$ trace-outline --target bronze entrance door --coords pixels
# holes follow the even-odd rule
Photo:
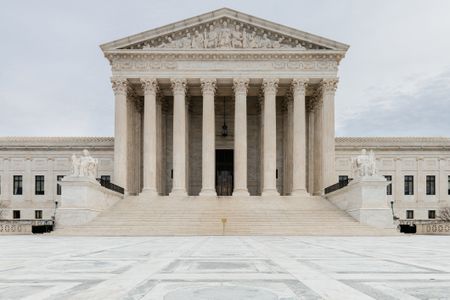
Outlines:
[[[233,191],[233,181],[234,159],[234,153],[232,149],[216,149],[216,191],[218,196],[231,196]]]

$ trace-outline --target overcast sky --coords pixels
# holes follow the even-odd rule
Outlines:
[[[82,1],[41,0],[37,1],[1,1],[0,9],[0,136],[113,136],[113,95],[109,80],[111,68],[99,49],[100,44],[220,8],[226,7],[345,43],[351,46],[340,67],[340,81],[336,97],[336,135],[341,136],[450,136],[450,1],[379,0],[365,1],[324,0],[304,1],[262,0],[216,1],[212,0],[196,1],[162,0]]]

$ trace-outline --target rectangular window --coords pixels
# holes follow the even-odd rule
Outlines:
[[[414,219],[414,211],[412,210],[406,210],[406,218],[409,219]]]
[[[340,182],[344,182],[348,181],[348,176],[346,175],[339,175],[338,180]]]
[[[431,219],[435,219],[436,217],[436,211],[434,210],[429,210],[428,213],[428,218]]]
[[[13,178],[13,195],[22,195],[22,175],[14,175]]]
[[[407,195],[414,195],[414,176],[409,175],[405,175],[407,176],[404,176],[404,194]]]
[[[61,195],[61,185],[58,183],[57,184],[57,192],[56,190],[57,195]],[[57,182],[59,182],[61,180],[64,178],[64,175],[57,175]]]
[[[36,175],[35,178],[35,195],[44,195],[44,176],[42,175]]]
[[[391,182],[387,185],[386,190],[386,194],[388,195],[392,195],[392,176],[390,175],[386,175],[384,176],[388,182]]]
[[[42,210],[35,210],[35,219],[42,219]]]
[[[102,175],[101,177],[101,181],[107,182],[110,183],[111,181],[111,176],[109,175]]]
[[[13,210],[13,219],[20,219],[20,210]]]
[[[435,177],[434,175],[429,175],[427,176],[426,177],[426,195],[435,195],[436,193],[435,186],[436,188]]]

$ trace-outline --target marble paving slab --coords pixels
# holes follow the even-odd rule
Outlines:
[[[169,300],[180,299],[218,300],[227,299],[256,299],[261,300],[284,299],[450,299],[450,237],[438,236],[352,237],[219,237],[71,237],[44,235],[28,236],[5,236],[0,239],[0,299],[165,299]]]

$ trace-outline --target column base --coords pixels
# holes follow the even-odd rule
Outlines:
[[[169,196],[180,197],[187,197],[188,195],[186,191],[187,190],[181,189],[175,189],[170,192],[172,193],[169,193]]]
[[[212,196],[216,197],[217,195],[216,190],[214,189],[202,189],[200,193],[199,192],[199,196]]]
[[[237,189],[233,191],[232,196],[250,196],[250,195],[247,189]]]
[[[280,196],[279,192],[275,189],[265,189],[267,190],[263,190],[262,194],[260,195],[264,197],[273,196]]]
[[[291,192],[291,196],[309,196],[309,193],[304,189],[296,189],[298,190],[294,190]]]
[[[157,189],[150,189],[152,188],[145,189],[145,187],[139,195],[140,196],[150,197],[154,197],[159,195],[157,191],[155,190]]]

